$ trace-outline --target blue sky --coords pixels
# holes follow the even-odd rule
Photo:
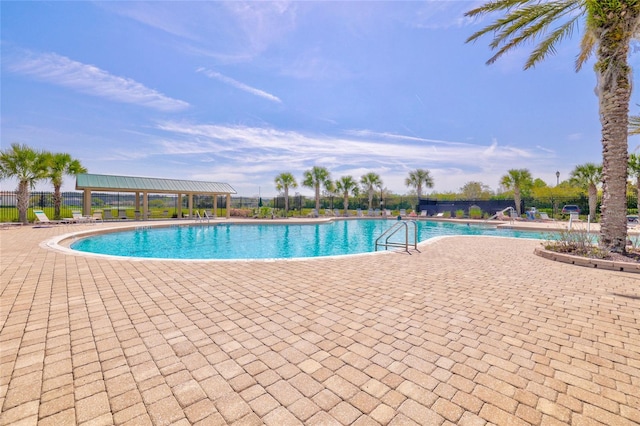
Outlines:
[[[528,72],[521,69],[532,47],[525,47],[487,67],[489,38],[465,45],[464,39],[490,21],[471,21],[462,14],[479,3],[470,1],[346,2],[1,2],[1,148],[16,142],[56,152],[68,152],[93,173],[130,175],[227,182],[243,196],[276,195],[274,177],[281,172],[292,172],[300,184],[304,171],[316,165],[327,167],[334,179],[347,175],[358,177],[370,171],[380,174],[386,188],[401,195],[410,191],[403,183],[410,170],[429,168],[435,180],[435,191],[456,191],[468,181],[480,181],[497,190],[500,177],[510,168],[526,168],[552,186],[557,169],[564,180],[576,164],[601,161],[600,126],[592,62],[577,74],[573,67],[579,47],[580,32],[559,46],[558,53]],[[636,83],[640,72],[640,48],[634,45],[630,58]],[[632,113],[640,113],[638,91],[632,95]],[[640,145],[638,136],[629,139],[630,151]],[[14,182],[2,181],[2,190],[14,190]],[[64,189],[73,189],[76,180],[67,177]],[[312,196],[312,190],[301,187],[297,191]]]

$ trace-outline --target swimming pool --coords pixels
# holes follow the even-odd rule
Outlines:
[[[357,220],[339,220],[321,223],[263,224],[209,224],[140,229],[102,234],[81,239],[71,244],[72,250],[109,255],[142,258],[185,259],[262,259],[322,257],[375,252],[375,239],[397,222],[392,220],[361,219]],[[523,238],[544,238],[543,233],[439,222],[417,221],[418,242],[445,235],[480,235]]]

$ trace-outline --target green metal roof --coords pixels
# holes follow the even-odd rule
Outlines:
[[[133,192],[180,193],[231,194],[237,193],[229,184],[223,183],[198,181],[141,177],[122,176],[91,174],[80,174],[76,176],[76,189],[80,190],[85,189],[110,191]]]

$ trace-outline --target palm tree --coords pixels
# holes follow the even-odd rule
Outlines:
[[[405,186],[416,188],[417,197],[418,201],[417,202],[419,206],[421,196],[423,183],[426,188],[433,188],[434,184],[433,178],[431,176],[429,170],[425,169],[417,169],[414,171],[409,172],[409,176],[405,180]]]
[[[61,219],[61,205],[62,199],[61,190],[64,175],[76,175],[87,172],[87,169],[81,165],[80,161],[72,158],[70,154],[64,153],[43,153],[47,164],[46,178],[49,178],[54,187],[54,193],[53,197],[54,205],[54,219]]]
[[[288,192],[289,188],[296,188],[298,185],[296,181],[294,176],[288,172],[284,172],[275,177],[276,190],[280,191],[284,191],[285,207],[285,217],[287,216],[289,208],[289,197]]]
[[[25,145],[16,144],[12,144],[10,148],[5,150],[0,153],[0,178],[14,178],[18,180],[17,197],[17,206],[19,214],[19,221],[24,224],[28,223],[27,213],[29,205],[29,199],[30,191],[34,186],[37,181],[45,178],[47,169],[46,160],[44,153],[33,149]]]
[[[373,172],[369,172],[361,177],[360,182],[364,189],[368,194],[368,208],[372,210],[372,205],[373,197],[377,188],[378,189],[382,187],[383,183],[379,175]]]
[[[640,155],[634,153],[629,155],[629,159],[628,172],[630,176],[636,178],[637,196],[637,206],[639,214],[640,212]]]
[[[602,166],[591,163],[587,163],[585,164],[576,166],[570,174],[570,180],[572,184],[576,185],[588,190],[589,204],[589,214],[592,220],[595,220],[596,216],[597,200],[597,185],[602,181]]]
[[[626,186],[627,182],[629,103],[631,93],[630,68],[628,62],[630,41],[638,35],[640,24],[640,2],[633,0],[594,1],[588,0],[493,0],[464,14],[473,17],[504,11],[505,15],[468,38],[467,42],[475,40],[488,33],[494,34],[490,47],[499,51],[489,59],[488,63],[493,63],[506,52],[540,38],[540,42],[529,57],[525,65],[525,69],[531,68],[550,54],[555,52],[557,44],[571,35],[575,27],[584,22],[585,30],[581,45],[581,51],[576,61],[576,70],[580,69],[592,52],[596,50],[597,89],[599,100],[599,114],[602,125],[603,167],[603,195],[601,228],[599,242],[601,246],[614,252],[625,252],[627,234],[626,217]],[[556,28],[549,30],[550,24],[558,23]]]
[[[357,183],[352,176],[344,176],[335,182],[335,188],[338,193],[342,194],[344,202],[344,211],[346,217],[348,214],[349,198],[350,194],[357,195],[358,191],[358,187]]]
[[[521,208],[521,195],[533,186],[533,179],[528,169],[510,169],[501,179],[500,184],[508,190],[513,190],[514,194],[514,201],[518,215],[522,215]]]
[[[320,208],[320,189],[323,185],[327,190],[331,190],[332,186],[329,170],[323,167],[315,166],[311,170],[305,171],[304,174],[303,186],[315,189],[315,208],[317,212]]]

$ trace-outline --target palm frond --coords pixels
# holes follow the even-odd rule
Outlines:
[[[629,135],[635,135],[640,134],[640,116],[630,116],[629,119]]]
[[[499,10],[508,10],[507,14],[468,38],[467,42],[472,41],[490,32],[494,32],[494,37],[490,44],[491,49],[498,49],[495,55],[488,60],[486,64],[491,64],[510,50],[526,42],[535,40],[543,36],[549,27],[566,16],[572,16],[569,20],[553,30],[531,54],[526,64],[525,69],[532,67],[547,56],[555,52],[555,46],[567,37],[571,36],[579,18],[583,15],[584,11],[573,16],[574,12],[584,7],[581,0],[565,0],[545,2],[541,3],[533,0],[524,1],[508,0],[502,0],[484,5],[467,13],[474,16]]]

